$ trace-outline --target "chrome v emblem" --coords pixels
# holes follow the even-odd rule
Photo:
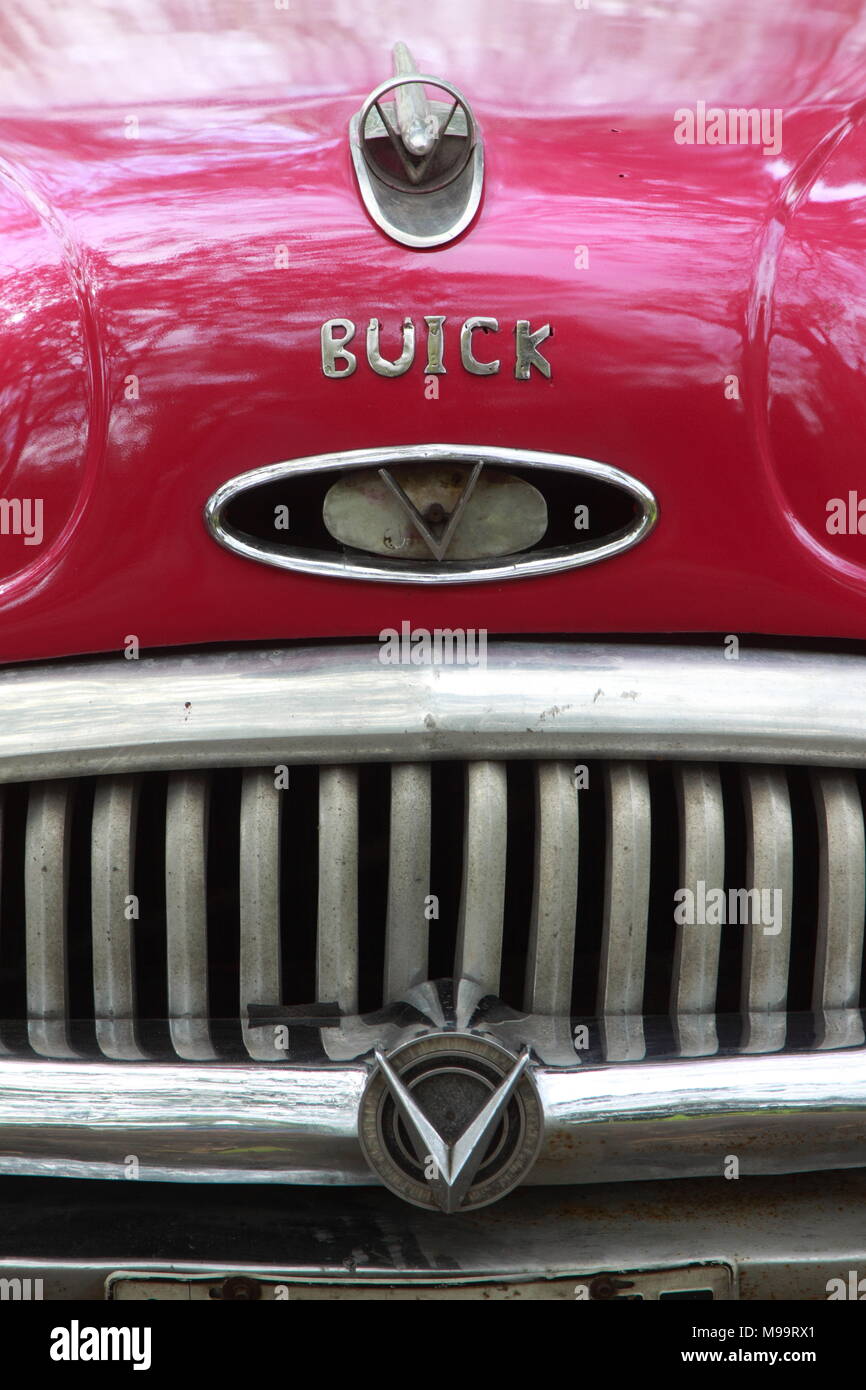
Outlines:
[[[426,1171],[432,1159],[433,1175],[428,1179],[437,1204],[443,1212],[451,1214],[458,1210],[471,1185],[488,1148],[498,1123],[530,1060],[529,1050],[525,1050],[476,1116],[453,1144],[447,1143],[417,1103],[385,1056],[377,1049],[375,1056],[397,1108],[406,1126],[418,1159]]]
[[[386,468],[379,468],[378,473],[397,499],[413,524],[427,544],[437,561],[443,561],[484,464],[480,459],[475,464],[456,505],[442,528],[437,532],[432,529],[433,525],[429,519],[421,514],[400,484]]]

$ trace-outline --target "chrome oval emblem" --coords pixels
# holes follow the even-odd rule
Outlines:
[[[593,563],[620,554],[642,540],[654,526],[659,512],[654,496],[641,482],[611,465],[572,456],[485,446],[430,444],[360,450],[283,461],[236,476],[219,487],[205,505],[205,522],[214,539],[235,553],[280,568],[333,577],[409,583],[468,583],[545,575]]]

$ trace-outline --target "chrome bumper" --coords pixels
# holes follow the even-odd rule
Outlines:
[[[130,663],[119,658],[0,671],[0,780],[54,778],[157,769],[265,765],[280,761],[335,762],[464,758],[570,757],[578,744],[584,757],[658,757],[858,765],[866,764],[866,662],[861,657],[744,649],[737,661],[725,661],[721,648],[491,641],[486,667],[381,665],[376,644],[144,658]]]
[[[291,1067],[54,1062],[0,1060],[0,1175],[146,1179],[158,1181],[354,1185],[376,1183],[364,1162],[357,1138],[358,1106],[367,1075],[366,1066]],[[569,1184],[702,1176],[722,1178],[729,1155],[737,1156],[741,1176],[863,1166],[866,1145],[866,1048],[846,1052],[730,1057],[535,1071],[545,1115],[545,1140],[531,1184]]]

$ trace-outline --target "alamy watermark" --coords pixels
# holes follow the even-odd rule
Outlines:
[[[399,631],[394,628],[383,629],[378,636],[379,644],[378,659],[382,665],[434,665],[462,665],[484,668],[487,662],[487,629],[412,628],[411,622],[404,620]]]
[[[776,936],[781,932],[783,911],[781,888],[745,888],[725,890],[717,887],[709,888],[704,880],[697,880],[696,889],[680,888],[675,891],[674,922],[679,925],[761,925],[765,936]]]
[[[847,1279],[840,1277],[835,1277],[828,1280],[825,1287],[828,1301],[841,1300],[862,1301],[866,1300],[866,1278],[861,1278],[858,1270],[848,1270]]]
[[[0,498],[0,535],[5,536],[9,535],[24,536],[24,545],[41,545],[43,538],[43,499],[19,498]]]
[[[705,101],[697,101],[694,108],[679,108],[674,113],[674,141],[679,144],[720,145],[761,145],[763,156],[778,155],[782,147],[782,133],[783,113],[780,108],[728,108],[708,107]]]
[[[846,498],[836,497],[827,500],[825,509],[827,513],[825,527],[827,534],[860,535],[866,534],[866,498],[861,498],[856,490],[849,490]]]
[[[41,1301],[44,1296],[44,1283],[42,1278],[1,1277],[0,1282],[0,1301]]]
[[[72,1319],[69,1326],[58,1326],[52,1329],[49,1356],[53,1361],[130,1361],[134,1371],[150,1369],[152,1359],[151,1352],[152,1329],[148,1327],[81,1326],[79,1319]]]

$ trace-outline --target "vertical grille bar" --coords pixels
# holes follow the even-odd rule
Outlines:
[[[280,882],[280,838],[282,793],[276,786],[273,770],[245,770],[242,782],[240,812],[240,955],[239,960],[240,994],[239,1006],[245,1046],[252,1057],[273,1062],[285,1059],[286,1053],[274,1046],[274,1035],[269,1028],[249,1028],[246,1011],[250,1004],[278,1004],[281,999]]]
[[[25,861],[26,971],[29,1042],[35,1051],[43,1056],[58,1058],[75,1056],[68,1034],[69,1010],[67,911],[72,785],[65,781],[33,784],[30,788],[26,824]]]
[[[605,871],[605,900],[599,980],[598,1013],[602,1018],[606,1057],[612,1061],[636,1060],[646,1053],[642,1009],[646,955],[651,856],[651,804],[647,770],[642,763],[622,761],[605,764],[607,799],[607,833]]]
[[[358,1012],[359,974],[358,949],[358,769],[354,766],[328,766],[320,768],[319,791],[319,865],[317,967],[317,999],[323,1002],[336,1001],[345,1013],[353,1014]]]
[[[495,995],[499,993],[503,934],[507,835],[507,782],[505,764],[481,761],[468,763],[466,769],[466,809],[462,881],[455,968],[455,977],[473,980]]]
[[[91,915],[93,950],[92,967],[97,1040],[102,1053],[115,1060],[135,1060],[143,1056],[136,1037],[135,1019],[136,1009],[134,952],[135,920],[127,920],[126,900],[133,892],[134,853],[139,789],[137,779],[130,777],[100,779],[95,792],[91,834]]]
[[[744,1017],[743,1051],[767,1052],[781,1049],[785,1043],[787,988],[790,951],[793,880],[793,836],[790,797],[784,769],[746,766],[742,773],[747,840],[747,889],[758,889],[759,899],[752,898],[748,922],[742,926],[744,937],[741,1006]],[[780,906],[779,920],[773,925],[763,920],[765,906],[769,906],[768,917]]]
[[[533,1013],[570,1017],[578,880],[578,797],[571,764],[561,762],[539,762],[535,769],[536,826],[533,895],[524,1001],[525,1010]]]
[[[679,1049],[683,1056],[711,1055],[718,1050],[715,1010],[721,937],[721,923],[677,923],[671,990],[671,1010]],[[700,882],[704,883],[707,895],[713,890],[724,892],[725,826],[721,781],[717,767],[697,764],[677,764],[675,768],[675,782],[680,824],[679,887],[690,891],[698,899]]]
[[[166,813],[166,910],[169,1014],[172,1043],[178,1055],[187,1060],[209,1060],[215,1056],[210,1037],[208,998],[207,913],[207,841],[209,798],[209,779],[206,773],[178,773],[169,778]]]
[[[391,795],[384,993],[385,1003],[401,999],[409,988],[427,979],[428,970],[428,925],[424,915],[425,899],[429,891],[431,852],[431,775],[429,765],[396,764],[391,767]]]
[[[865,1037],[858,1007],[864,936],[864,913],[866,909],[866,842],[862,804],[856,779],[849,771],[813,772],[811,780],[817,818],[819,846],[819,889],[818,928],[812,1002],[816,1018],[818,1047],[861,1045]]]

